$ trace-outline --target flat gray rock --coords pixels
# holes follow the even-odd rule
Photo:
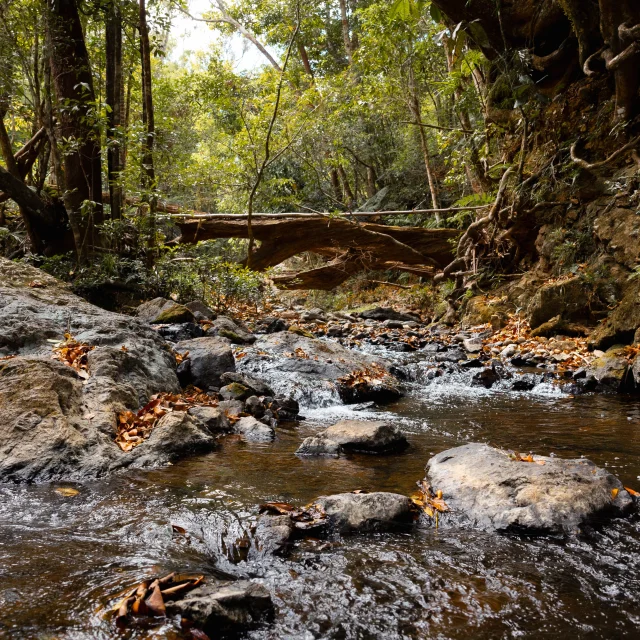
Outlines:
[[[427,465],[427,478],[434,490],[440,490],[454,517],[460,516],[460,523],[490,531],[533,533],[555,533],[576,532],[583,523],[608,516],[620,516],[632,507],[633,500],[617,478],[586,459],[563,459],[533,455],[534,462],[518,461],[513,454],[478,443],[472,443],[444,451],[430,459]]]
[[[383,421],[372,421],[342,420],[316,436],[305,439],[296,453],[300,455],[336,455],[349,452],[375,454],[385,454],[401,451],[408,447],[408,442],[400,429]]]
[[[411,502],[406,496],[387,492],[375,492],[373,493],[345,493],[319,497],[315,502],[324,510],[328,517],[330,527],[341,533],[349,533],[393,530],[411,523],[412,519]]]

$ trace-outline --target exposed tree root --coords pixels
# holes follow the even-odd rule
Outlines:
[[[591,163],[577,156],[577,148],[580,141],[576,141],[571,147],[570,154],[572,161],[586,170],[594,170],[606,166],[610,164],[627,152],[634,149],[640,145],[640,136],[638,136],[612,154],[604,160],[595,163]]]

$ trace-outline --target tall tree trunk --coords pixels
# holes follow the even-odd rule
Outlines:
[[[107,137],[108,141],[107,157],[108,161],[108,179],[110,200],[111,218],[116,219],[122,218],[123,194],[121,183],[121,173],[124,167],[122,163],[123,86],[122,65],[122,21],[120,8],[118,0],[112,0],[107,9],[105,29],[106,41],[106,101],[109,108]]]
[[[346,0],[339,0],[341,17],[343,39],[346,53],[349,64],[351,65],[353,61],[353,44],[350,35],[348,16],[347,11]]]
[[[93,121],[92,111],[95,107],[95,96],[90,65],[76,0],[48,0],[48,13],[47,17],[51,46],[50,60],[52,76],[59,104],[75,107],[59,109],[59,127],[60,135],[67,145],[64,155],[63,164],[65,179],[64,203],[67,210],[79,259],[83,261],[99,242],[95,226],[103,221],[102,204],[100,133]]]
[[[143,100],[143,118],[146,130],[146,134],[142,161],[143,165],[143,185],[149,193],[148,197],[150,222],[149,228],[150,238],[149,246],[153,252],[155,246],[156,224],[156,213],[157,199],[155,195],[156,181],[153,157],[155,134],[154,112],[152,94],[151,60],[149,34],[146,12],[145,0],[140,0],[139,9],[139,22],[141,57]]]

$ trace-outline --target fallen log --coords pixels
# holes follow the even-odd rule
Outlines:
[[[451,242],[460,236],[460,231],[452,229],[427,229],[415,227],[401,227],[367,223],[355,223],[343,218],[316,216],[311,218],[275,219],[256,219],[253,224],[253,235],[261,244],[252,257],[252,267],[260,271],[275,266],[300,253],[313,252],[335,257],[348,250],[355,250],[360,257],[351,261],[363,265],[383,262],[422,266],[441,267],[449,263],[453,257]],[[182,235],[176,242],[183,243],[194,243],[205,240],[224,238],[248,238],[247,224],[245,220],[188,219],[177,223]],[[355,264],[348,267],[353,270]],[[363,261],[362,255],[368,256]]]
[[[331,290],[338,286],[357,273],[363,271],[377,271],[396,270],[405,271],[425,277],[433,277],[435,272],[434,268],[412,266],[397,262],[390,262],[382,260],[371,259],[370,255],[351,250],[320,267],[298,273],[288,272],[280,273],[272,277],[274,284],[280,288],[292,290],[297,289],[304,289]],[[392,283],[385,282],[380,284],[408,288]]]

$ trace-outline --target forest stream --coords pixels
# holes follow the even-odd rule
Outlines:
[[[120,591],[150,576],[175,570],[253,578],[267,586],[276,607],[275,620],[245,634],[246,638],[467,638],[545,637],[600,638],[632,637],[640,622],[640,519],[635,515],[567,538],[518,536],[448,528],[418,528],[406,533],[374,533],[299,542],[287,558],[257,553],[248,540],[250,527],[257,517],[257,505],[266,501],[283,501],[303,505],[320,495],[359,489],[411,494],[431,454],[468,442],[487,442],[495,446],[563,457],[587,457],[618,476],[627,487],[640,485],[640,404],[623,396],[585,395],[570,397],[543,383],[526,393],[474,387],[456,376],[413,385],[403,399],[382,408],[360,406],[301,407],[307,419],[296,426],[283,424],[272,443],[247,443],[234,436],[224,437],[218,450],[155,471],[128,471],[104,480],[73,484],[2,485],[0,505],[0,637],[22,639],[180,638],[174,619],[121,632],[103,614]],[[293,455],[303,438],[344,417],[387,420],[402,427],[412,445],[405,453],[383,456],[355,455],[337,458],[303,458]],[[60,495],[60,487],[78,491],[78,495]],[[419,359],[411,365],[418,371],[422,365]]]

